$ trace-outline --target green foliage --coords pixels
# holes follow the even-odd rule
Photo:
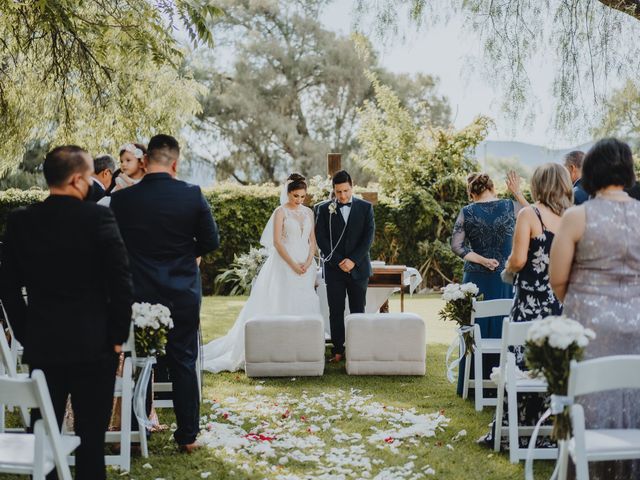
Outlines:
[[[165,352],[167,340],[168,328],[163,325],[156,329],[149,327],[135,327],[134,330],[136,354],[140,357],[157,356],[165,355]]]
[[[463,26],[474,33],[484,51],[484,58],[478,62],[489,82],[502,90],[504,100],[502,107],[510,118],[523,120],[526,127],[537,113],[537,103],[531,81],[543,57],[546,62],[554,62],[553,94],[556,100],[555,125],[575,134],[575,128],[584,130],[585,120],[591,118],[609,94],[612,80],[637,78],[640,43],[628,41],[640,36],[640,8],[637,0],[548,0],[544,1],[508,0],[498,2],[491,0],[459,0],[451,2],[428,2],[424,0],[356,0],[355,21],[360,24],[372,22],[380,38],[399,35],[399,26],[404,15],[416,26],[445,24],[454,14],[464,18]]]
[[[215,278],[214,285],[214,292],[217,294],[228,292],[229,295],[248,295],[251,290],[253,280],[258,274],[268,255],[267,249],[250,247],[249,252],[239,255],[234,255],[234,260],[228,269],[221,273]]]
[[[458,277],[461,264],[445,246],[451,233],[454,221],[461,207],[468,202],[465,179],[467,173],[478,170],[477,164],[471,157],[471,153],[486,136],[491,121],[485,117],[479,117],[467,127],[457,131],[447,128],[420,125],[413,122],[411,114],[391,88],[381,83],[375,74],[370,72],[369,77],[372,81],[376,97],[376,103],[366,101],[361,113],[358,137],[361,143],[361,152],[357,158],[364,167],[376,173],[380,180],[381,191],[388,199],[389,211],[382,220],[381,243],[376,242],[375,251],[380,257],[391,256],[390,260],[419,266],[428,285],[441,284]]]
[[[0,191],[0,234],[4,234],[8,215],[10,211],[16,208],[30,205],[42,201],[49,195],[47,191],[36,189],[29,190],[9,189],[4,191]]]
[[[95,154],[105,150],[113,150],[126,140],[141,140],[161,130],[176,132],[201,109],[196,96],[201,92],[200,87],[182,66],[183,50],[172,34],[175,21],[188,23],[188,31],[210,41],[204,21],[217,11],[208,0],[91,0],[82,2],[44,0],[36,2],[0,2],[0,37],[2,41],[3,67],[0,71],[0,132],[0,175],[14,169],[19,163],[29,145],[35,141],[46,143],[75,143],[83,146]]]
[[[260,236],[272,212],[279,204],[279,189],[271,185],[255,186],[243,186],[222,183],[210,190],[204,192],[212,208],[213,213],[220,229],[221,245],[219,249],[214,252],[203,257],[200,268],[203,282],[203,291],[207,294],[213,293],[215,277],[221,272],[228,269],[234,260],[234,256],[248,251],[259,244]]]
[[[596,137],[609,136],[615,135],[621,137],[630,142],[636,156],[636,163],[639,160],[637,156],[640,151],[640,83],[629,79],[621,88],[614,90],[606,102],[599,126],[593,132]],[[636,164],[636,172],[640,170]]]
[[[233,59],[232,65],[220,65],[216,55],[209,53],[198,60],[197,77],[207,84],[209,90],[203,99],[203,109],[198,126],[201,135],[220,145],[215,152],[208,147],[203,155],[215,162],[217,179],[234,178],[241,183],[278,182],[290,171],[300,171],[308,177],[325,172],[324,159],[329,152],[343,153],[343,164],[363,185],[369,180],[349,157],[358,148],[356,136],[358,110],[364,99],[372,98],[371,84],[365,74],[365,69],[375,69],[398,94],[411,113],[415,122],[448,125],[450,121],[450,110],[445,99],[436,94],[436,79],[427,75],[396,75],[381,69],[376,58],[371,56],[365,60],[358,56],[352,39],[324,28],[320,18],[327,1],[277,0],[266,2],[220,0],[219,4],[226,13],[215,21],[219,37],[228,47]]]

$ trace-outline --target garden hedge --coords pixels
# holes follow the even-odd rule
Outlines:
[[[212,189],[204,191],[220,229],[221,239],[221,247],[211,254],[205,256],[201,264],[203,289],[206,294],[211,294],[213,290],[213,282],[217,274],[226,269],[233,260],[235,254],[247,252],[251,246],[258,245],[262,230],[273,210],[279,203],[279,188],[267,185],[255,186],[242,186],[230,184],[221,184]],[[439,267],[449,276],[459,279],[461,262],[455,259],[445,245],[437,245],[428,238],[429,234],[422,225],[428,225],[428,220],[413,218],[418,211],[405,201],[401,203],[395,203],[382,197],[374,209],[376,221],[376,238],[372,251],[372,258],[385,260],[389,263],[399,263],[419,268],[423,261],[426,249],[437,247],[445,258]],[[47,193],[40,190],[23,190],[11,189],[0,193],[0,232],[4,232],[6,220],[9,211],[17,207],[31,204],[46,199]],[[420,202],[419,197],[410,201]]]

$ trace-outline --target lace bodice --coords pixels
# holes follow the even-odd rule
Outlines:
[[[285,206],[281,206],[280,208],[284,214],[283,217],[282,239],[284,243],[289,244],[300,242],[303,245],[308,245],[309,239],[313,225],[313,215],[312,210],[302,205],[294,210],[290,209]]]
[[[511,200],[503,199],[487,202],[473,203],[464,207],[460,212],[454,226],[451,242],[452,251],[463,258],[470,252],[475,252],[487,258],[497,259],[500,264],[497,271],[503,270],[506,260],[510,254],[516,217],[521,205]],[[464,272],[489,272],[483,265],[465,261]]]

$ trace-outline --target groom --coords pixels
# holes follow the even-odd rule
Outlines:
[[[168,135],[156,135],[150,139],[145,157],[146,174],[139,183],[112,194],[111,205],[128,251],[133,275],[135,301],[163,304],[170,309],[174,325],[168,334],[166,357],[173,388],[173,399],[177,425],[174,437],[181,451],[189,453],[197,448],[196,437],[199,432],[199,389],[197,375],[198,335],[201,294],[200,274],[196,258],[219,247],[218,228],[212,216],[210,208],[199,187],[175,179],[181,149],[176,139]]]
[[[324,272],[330,315],[330,327],[333,346],[331,362],[340,362],[344,355],[345,328],[344,323],[345,297],[349,297],[349,309],[351,313],[364,313],[369,278],[372,273],[369,251],[373,241],[375,228],[373,210],[372,206],[369,202],[353,197],[353,186],[351,176],[343,170],[336,173],[332,180],[335,199],[319,205],[316,210],[317,214],[315,231],[318,245],[324,261]]]

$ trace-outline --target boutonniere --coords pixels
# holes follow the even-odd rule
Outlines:
[[[333,201],[329,204],[328,208],[330,215],[336,214],[335,213],[337,209],[337,205],[335,201]]]

